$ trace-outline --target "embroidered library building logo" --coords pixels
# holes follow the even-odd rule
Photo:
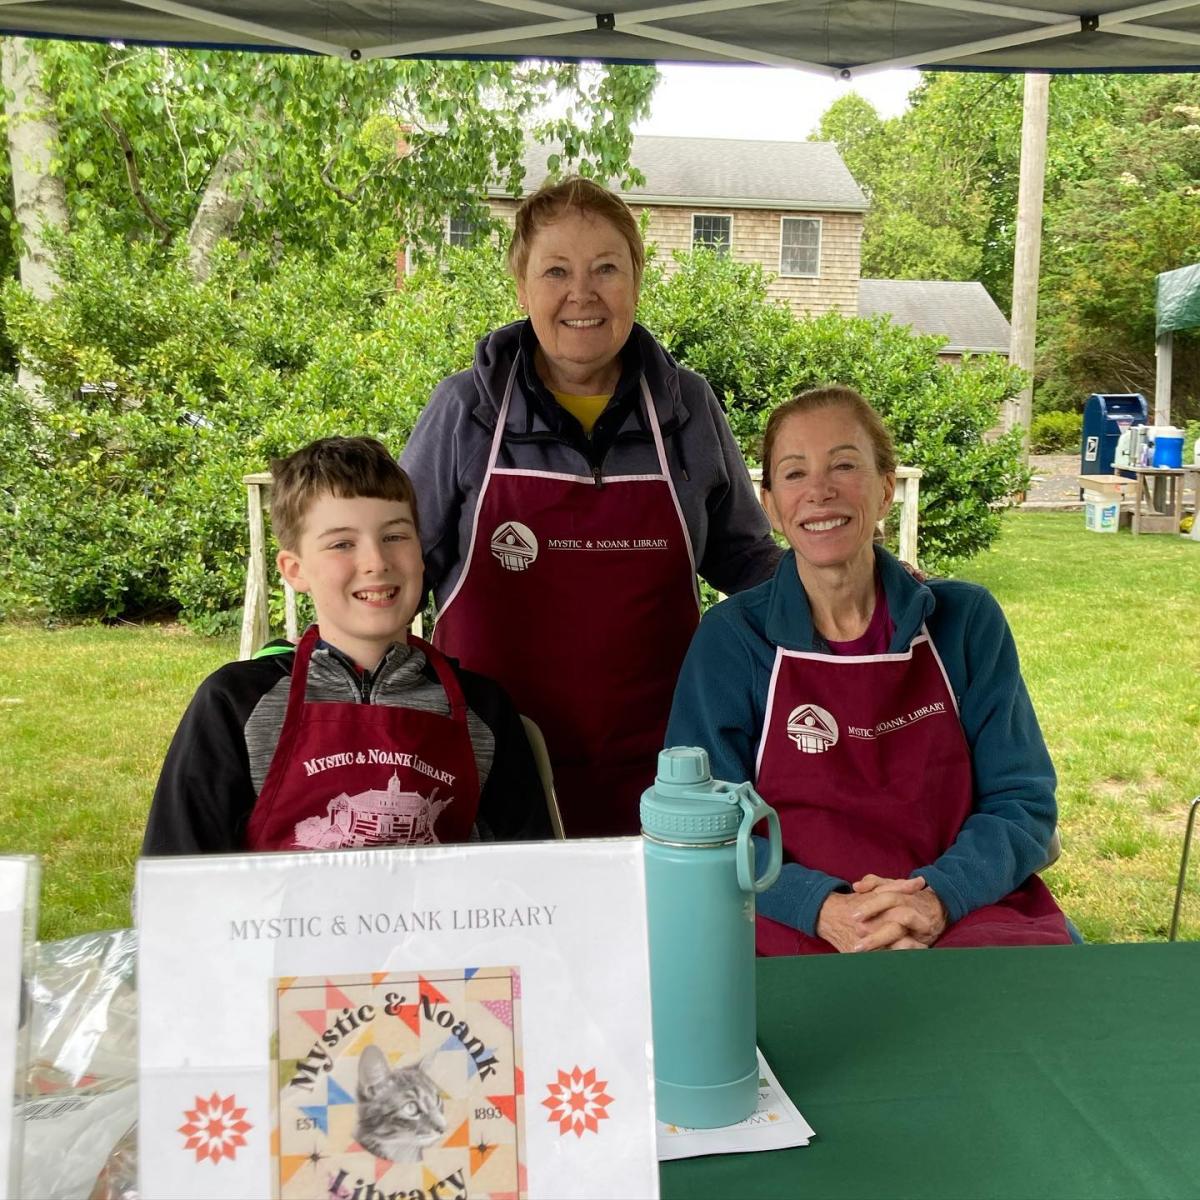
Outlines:
[[[183,1150],[194,1151],[196,1162],[210,1160],[214,1165],[225,1159],[235,1159],[237,1149],[247,1144],[245,1134],[254,1127],[244,1119],[247,1108],[238,1107],[235,1095],[222,1097],[216,1091],[208,1098],[196,1097],[194,1109],[184,1111],[185,1123],[177,1129],[186,1139]]]
[[[580,1139],[586,1131],[599,1132],[599,1120],[608,1119],[607,1109],[614,1099],[605,1092],[607,1081],[596,1079],[596,1069],[592,1068],[585,1072],[577,1065],[570,1072],[558,1071],[556,1082],[547,1085],[549,1096],[540,1103],[549,1110],[548,1121],[558,1124],[560,1137],[573,1132]]]
[[[502,523],[494,532],[490,542],[491,551],[504,569],[512,571],[524,571],[536,560],[538,553],[538,542],[536,536],[530,528],[521,522],[510,521]]]
[[[802,753],[822,753],[836,745],[839,739],[838,725],[834,717],[824,708],[810,704],[801,704],[792,710],[788,718],[786,730],[788,736]]]

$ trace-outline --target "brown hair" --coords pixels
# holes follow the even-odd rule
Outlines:
[[[286,457],[273,460],[270,467],[273,480],[270,510],[272,529],[281,548],[296,551],[302,534],[304,517],[315,500],[326,494],[339,498],[372,498],[408,503],[415,527],[418,521],[416,494],[408,476],[380,441],[367,437],[331,437],[317,440]]]
[[[546,183],[521,203],[515,214],[514,229],[508,252],[508,267],[515,279],[522,280],[527,266],[533,240],[542,228],[560,218],[570,209],[575,209],[581,214],[605,219],[614,226],[627,242],[631,256],[636,286],[640,286],[645,265],[645,250],[638,223],[629,207],[621,198],[592,180],[574,174],[558,183]]]
[[[825,408],[840,407],[847,409],[867,433],[873,448],[876,469],[883,475],[896,471],[897,461],[893,440],[878,413],[862,395],[851,387],[840,385],[829,385],[804,391],[777,406],[770,414],[764,431],[762,451],[762,489],[770,490],[771,457],[776,439],[784,423],[792,416]]]

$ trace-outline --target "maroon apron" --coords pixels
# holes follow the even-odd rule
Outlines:
[[[436,623],[434,644],[468,668],[496,678],[509,692],[519,710],[539,725],[547,743],[566,834],[578,837],[637,833],[639,794],[653,782],[677,675],[700,616],[691,544],[667,466],[662,437],[644,378],[641,396],[659,460],[659,473],[601,478],[497,466],[516,368],[508,381],[475,514],[468,560]]]
[[[306,700],[308,665],[320,631],[314,625],[307,630],[296,651],[285,719],[271,764],[246,830],[247,851],[349,848],[367,846],[466,842],[473,828],[479,801],[478,773],[466,717],[467,709],[456,675],[440,653],[412,636],[408,644],[425,653],[448,697],[449,715],[381,704],[332,702],[310,703]]]
[[[953,691],[925,628],[906,653],[842,657],[777,649],[758,755],[756,787],[780,817],[785,858],[854,883],[868,873],[891,878],[907,878],[915,869],[934,862],[955,840],[973,808],[972,766]],[[1033,875],[1014,892],[949,926],[936,944],[940,947],[1051,944],[1070,943],[1064,917],[1043,882]],[[760,955],[834,952],[830,943],[759,915],[756,941]]]

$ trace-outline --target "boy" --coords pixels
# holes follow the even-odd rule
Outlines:
[[[296,646],[257,659],[228,663],[203,682],[181,722],[162,768],[144,837],[143,854],[151,855],[545,838],[551,836],[545,797],[520,719],[505,693],[489,679],[464,670],[406,631],[423,595],[423,567],[416,500],[410,481],[381,443],[369,438],[327,438],[273,463],[272,525],[281,548],[276,559],[282,576],[296,590],[311,593],[318,620]]]

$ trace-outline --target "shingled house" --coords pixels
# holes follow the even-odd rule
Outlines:
[[[648,240],[656,243],[661,259],[670,270],[671,252],[705,244],[740,261],[761,263],[768,274],[778,276],[769,286],[770,296],[788,302],[796,313],[836,311],[848,316],[857,314],[863,216],[869,204],[831,143],[640,136],[634,138],[630,161],[645,175],[646,185],[619,191],[637,216],[649,212]],[[525,180],[531,191],[546,178],[547,147],[536,146],[527,155]],[[518,202],[496,190],[490,197],[492,214],[509,219]],[[449,237],[456,241],[452,222]]]
[[[647,136],[636,136],[630,158],[645,177],[645,185],[618,191],[637,216],[648,213],[648,240],[656,244],[661,261],[671,270],[671,252],[705,244],[740,261],[760,263],[772,279],[767,293],[789,304],[797,315],[833,311],[849,316],[885,313],[916,332],[937,334],[949,339],[941,357],[958,361],[964,353],[1008,353],[1009,324],[981,284],[972,282],[860,280],[862,230],[868,202],[832,143]],[[535,190],[547,176],[546,161],[554,147],[532,146],[524,157],[526,190]],[[492,214],[510,222],[518,202],[498,188],[488,194]],[[447,240],[453,243],[471,238],[471,224],[448,219]]]

